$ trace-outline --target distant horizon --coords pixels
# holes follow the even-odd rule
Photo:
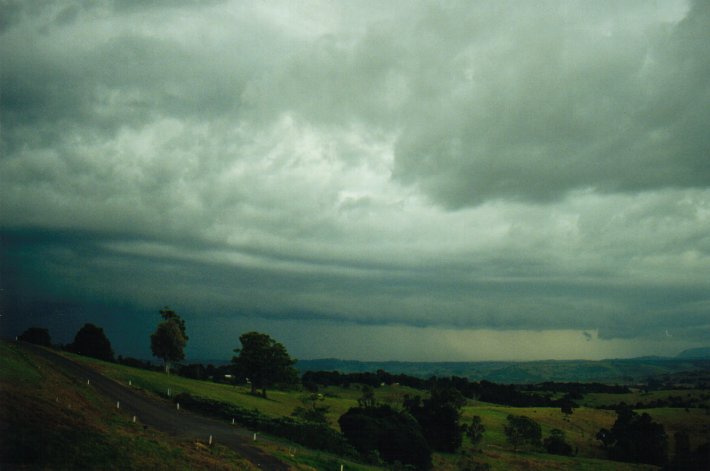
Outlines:
[[[529,359],[458,359],[436,360],[386,359],[364,359],[340,357],[322,357],[302,358],[291,354],[291,357],[299,361],[325,361],[361,363],[365,364],[372,363],[434,364],[496,363],[525,363],[548,362],[598,362],[620,360],[650,359],[673,360],[684,360],[704,359],[704,357],[697,358],[693,357],[685,358],[680,356],[687,352],[697,350],[710,350],[710,344],[706,344],[681,350],[674,354],[659,355],[653,353],[635,356],[595,358],[551,358]],[[227,357],[209,356],[188,356],[182,361],[177,363],[197,363],[208,364],[213,362],[230,363],[232,355]],[[115,357],[133,358],[143,361],[159,364],[163,361],[153,356],[124,354],[114,348]],[[52,345],[56,347],[63,346],[71,342],[57,342],[52,338]],[[16,337],[11,337],[1,334],[0,339],[7,341],[14,341]]]

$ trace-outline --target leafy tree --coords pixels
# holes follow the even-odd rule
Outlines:
[[[239,337],[242,347],[233,351],[239,355],[233,357],[232,361],[237,372],[250,380],[252,394],[256,394],[258,388],[262,390],[261,396],[266,397],[266,389],[276,383],[289,384],[294,384],[298,382],[298,374],[294,367],[296,360],[292,359],[283,345],[273,339],[269,335],[256,332],[248,332]]]
[[[160,310],[160,314],[164,321],[172,321],[176,322],[186,342],[190,339],[187,335],[185,321],[172,309],[168,306],[166,306]]]
[[[667,437],[663,425],[652,421],[651,417],[646,413],[639,415],[626,405],[617,409],[617,419],[611,430],[602,429],[597,433],[596,438],[601,441],[608,452],[610,459],[621,461],[660,465],[664,464],[667,458]]]
[[[111,345],[102,328],[96,326],[90,323],[86,323],[77,333],[73,342],[66,347],[70,351],[81,355],[88,356],[107,361],[114,361],[114,354]]]
[[[560,411],[565,415],[565,420],[570,421],[570,416],[574,413],[574,409],[577,405],[569,398],[569,394],[566,397],[562,399],[560,406]]]
[[[543,444],[548,453],[553,454],[567,456],[573,456],[573,449],[571,445],[565,441],[565,435],[563,431],[558,429],[553,429],[548,437],[544,439]]]
[[[328,423],[326,415],[329,410],[329,406],[319,406],[318,404],[324,401],[325,399],[323,395],[318,393],[311,393],[301,398],[301,402],[305,405],[303,406],[296,407],[292,414],[292,416],[296,417],[309,422],[314,422],[324,424]]]
[[[159,324],[156,330],[151,336],[151,350],[154,356],[162,359],[164,363],[165,372],[169,374],[172,363],[184,359],[184,350],[186,343],[186,339],[181,330],[180,324],[173,319],[163,321]]]
[[[44,328],[34,327],[30,327],[18,336],[18,340],[44,346],[51,347],[51,339],[49,334],[48,329]]]
[[[520,446],[529,445],[535,447],[540,446],[541,442],[542,434],[540,425],[532,419],[526,416],[507,415],[507,423],[504,429],[508,441],[513,447],[516,452]]]
[[[421,429],[415,419],[405,412],[396,411],[389,406],[384,406],[350,408],[339,420],[339,425],[343,433],[351,444],[364,455],[378,455],[384,460],[390,463],[398,462],[423,470],[431,468],[431,451],[422,434]]]
[[[466,403],[465,399],[457,389],[449,387],[439,387],[435,385],[431,392],[430,397],[422,401],[419,397],[411,398],[405,398],[404,407],[417,421],[420,425],[424,436],[433,450],[445,452],[454,452],[461,446],[463,435],[463,429],[460,424],[460,409]]]
[[[474,416],[470,425],[465,428],[465,433],[469,438],[473,446],[478,445],[482,439],[485,432],[485,427],[480,416]]]
[[[184,359],[184,350],[188,339],[185,322],[175,311],[168,306],[166,306],[158,312],[163,320],[159,323],[155,331],[151,336],[151,350],[153,355],[163,360],[166,373],[170,373],[171,364]]]

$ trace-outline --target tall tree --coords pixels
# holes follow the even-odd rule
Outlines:
[[[159,312],[164,320],[159,324],[156,330],[151,336],[151,348],[153,355],[163,360],[165,368],[165,372],[169,374],[172,363],[184,359],[184,351],[187,341],[186,329],[184,320],[167,306]]]
[[[266,389],[276,383],[289,384],[294,384],[298,382],[298,375],[293,365],[297,362],[290,357],[285,347],[266,334],[255,332],[248,332],[239,337],[242,348],[233,350],[239,355],[233,357],[233,363],[237,372],[250,380],[252,394],[256,394],[258,388],[262,390],[261,396],[266,397]]]
[[[86,323],[77,333],[73,342],[66,347],[70,351],[81,355],[88,356],[107,361],[114,361],[114,354],[111,345],[102,328],[96,326],[90,323]]]
[[[187,335],[185,321],[172,309],[168,306],[166,306],[160,310],[160,314],[164,321],[172,321],[176,322],[186,342],[190,339]]]
[[[463,429],[460,423],[460,411],[466,401],[457,389],[449,387],[442,387],[435,384],[431,391],[429,398],[422,401],[418,398],[405,398],[404,407],[417,421],[421,426],[424,437],[433,450],[452,453],[461,446],[463,435]]]

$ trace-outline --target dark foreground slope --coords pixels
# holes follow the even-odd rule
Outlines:
[[[178,468],[243,469],[264,469],[287,470],[286,465],[251,445],[246,431],[182,411],[169,403],[155,400],[106,378],[91,369],[73,362],[51,351],[26,345],[2,343],[2,361],[0,422],[3,428],[0,432],[0,461],[4,470],[27,466],[43,468],[78,469],[174,469]],[[210,434],[215,446],[208,446]]]

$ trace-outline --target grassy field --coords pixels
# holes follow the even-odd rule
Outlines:
[[[102,451],[96,454],[100,463],[111,462],[119,455],[117,463],[142,459],[153,460],[164,468],[188,469],[215,460],[214,469],[239,463],[236,469],[250,469],[228,450],[206,450],[191,444],[173,444],[167,439],[137,431],[121,417],[111,412],[101,412],[101,398],[92,396],[91,390],[76,392],[76,385],[62,384],[62,376],[50,371],[36,359],[28,359],[26,353],[12,344],[1,344],[3,395],[26,395],[24,401],[6,409],[3,413],[17,416],[25,410],[38,410],[38,416],[49,416],[53,422],[48,440],[64,444],[64,440],[56,430],[73,430],[71,437],[89,448]],[[616,418],[615,412],[580,406],[570,417],[565,417],[558,408],[515,408],[470,401],[462,410],[462,423],[469,423],[474,415],[480,416],[486,429],[483,440],[473,449],[466,439],[460,452],[455,454],[435,454],[434,463],[437,470],[460,470],[466,461],[473,460],[489,464],[493,470],[525,469],[624,470],[657,469],[653,467],[608,461],[595,436],[600,427],[610,428]],[[256,409],[267,416],[276,417],[290,415],[295,408],[302,405],[303,391],[268,391],[268,399],[252,396],[246,388],[189,379],[66,354],[72,358],[90,365],[117,381],[166,399],[169,388],[172,396],[181,392],[234,404],[243,408]],[[525,415],[540,423],[545,437],[554,427],[563,430],[567,440],[577,452],[576,457],[561,457],[539,452],[512,452],[503,431],[508,414]],[[279,439],[273,439],[260,445],[270,454],[277,456],[297,470],[339,469],[340,464],[345,464],[345,469],[366,471],[378,468],[351,462],[332,455],[307,449]],[[670,438],[676,430],[685,430],[690,434],[693,447],[710,439],[710,417],[704,409],[680,409],[661,408],[646,410],[654,419],[664,424]],[[351,388],[331,387],[322,389],[325,399],[322,404],[329,407],[328,419],[336,430],[338,417],[356,404],[362,392],[354,384]],[[378,401],[398,406],[405,394],[424,395],[421,391],[399,386],[386,386],[375,389]],[[72,410],[89,411],[81,421],[63,427],[57,424],[73,414],[68,412],[68,403],[83,404]],[[52,403],[56,388],[62,391],[64,408]],[[56,461],[63,453],[55,450],[50,453]],[[590,401],[604,401],[607,397],[591,397]],[[99,434],[86,433],[81,430],[102,430]],[[619,402],[619,395],[612,395],[614,402]],[[81,456],[78,445],[72,449]],[[28,389],[37,392],[28,396]]]

